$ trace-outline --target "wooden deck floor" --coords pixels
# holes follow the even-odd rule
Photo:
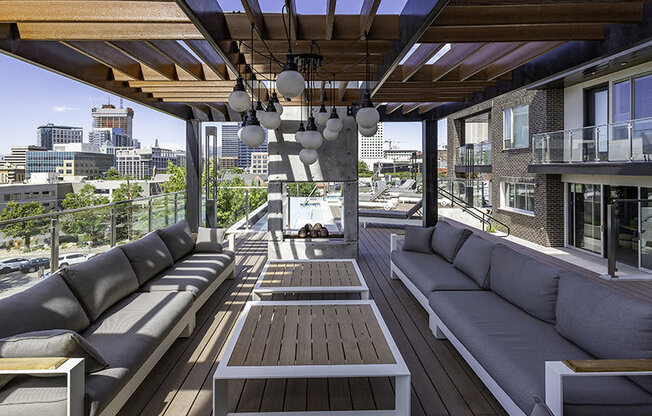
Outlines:
[[[387,228],[360,228],[359,265],[370,289],[371,296],[376,302],[412,374],[412,415],[505,415],[505,412],[448,341],[436,340],[429,331],[427,315],[399,281],[389,278],[389,236],[394,230]],[[252,288],[266,261],[266,241],[262,235],[249,235],[238,240],[236,279],[226,281],[199,312],[195,331],[189,339],[178,339],[123,408],[120,415],[211,415],[212,377],[226,342],[242,308],[249,299]],[[253,380],[234,383],[230,386],[230,407],[239,411],[344,410],[382,409],[393,408],[393,381],[387,378],[382,379],[292,380],[263,381]]]

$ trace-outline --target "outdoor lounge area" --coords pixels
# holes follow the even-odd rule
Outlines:
[[[652,3],[644,0],[351,0],[147,0],[0,0],[0,54],[111,95],[106,105],[92,109],[93,130],[49,124],[38,127],[38,146],[22,143],[2,160],[0,196],[0,347],[0,416],[129,416],[133,415],[462,416],[652,416]],[[132,132],[133,110],[122,101],[172,117],[180,123],[182,151],[158,145],[144,148]],[[420,149],[402,149],[386,130],[409,137]]]

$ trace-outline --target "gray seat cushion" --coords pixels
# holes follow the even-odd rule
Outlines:
[[[545,362],[567,359],[590,359],[595,357],[559,335],[553,326],[533,317],[490,291],[440,292],[432,292],[429,298],[430,305],[435,313],[491,376],[526,414],[530,413],[534,406],[533,396],[545,397]],[[638,415],[649,414],[652,410],[652,395],[625,377],[577,377],[564,380],[565,407],[564,412],[565,416],[584,415],[614,415],[619,414]]]
[[[122,250],[117,247],[81,263],[67,267],[60,273],[70,288],[81,302],[91,321],[95,321],[108,308],[120,300],[138,289],[139,283],[128,259]]]
[[[161,238],[170,252],[174,261],[177,261],[191,252],[195,244],[195,240],[190,229],[189,225],[185,219],[184,219],[171,226],[161,229],[156,230],[156,232]]]
[[[170,252],[165,244],[156,232],[152,232],[140,239],[130,243],[120,246],[128,258],[131,265],[134,270],[140,286],[159,273],[172,265],[174,261]]]
[[[177,263],[171,268],[163,272],[158,276],[150,280],[142,286],[140,290],[144,292],[188,291],[196,297],[200,295],[222,272],[229,265],[234,261],[235,257],[233,251],[226,250],[220,253],[192,253]]]
[[[431,245],[432,251],[439,255],[450,263],[452,264],[458,252],[467,239],[472,233],[470,230],[456,227],[444,221],[440,220],[435,227],[431,241]]]
[[[489,289],[489,274],[491,263],[491,256],[496,243],[488,241],[476,235],[470,235],[457,254],[453,263],[455,268],[463,272],[474,280],[478,285],[484,289]]]
[[[463,273],[456,269],[448,262],[435,254],[427,254],[396,250],[391,252],[391,259],[394,263],[427,298],[433,290],[481,290],[481,288],[470,278]]]
[[[491,290],[535,317],[549,323],[554,323],[556,318],[555,311],[560,270],[552,266],[545,264],[501,244],[497,244],[493,251],[490,275],[490,286]]]
[[[431,242],[434,229],[434,227],[422,227],[405,225],[405,239],[401,250],[417,252],[428,254],[432,254]]]
[[[53,274],[35,285],[21,292],[0,300],[0,338],[28,332],[52,329],[65,329],[80,332],[87,328],[90,323],[88,318],[81,305],[59,274]]]
[[[560,280],[557,308],[557,322],[556,327],[560,334],[597,357],[604,359],[652,359],[652,304],[613,290],[599,283],[573,273],[563,273]],[[652,394],[652,377],[635,377],[634,380]]]
[[[194,249],[195,252],[201,252],[218,253],[222,252],[225,233],[226,229],[209,228],[199,227]]]
[[[8,384],[4,388],[0,389],[0,415],[5,416],[31,416],[35,415],[40,416],[67,416],[67,397],[66,382],[65,375],[58,377],[36,377],[22,376],[16,377]]]
[[[115,395],[151,354],[173,327],[190,308],[193,298],[189,292],[164,292],[159,293],[133,293],[106,311],[97,322],[93,324],[82,334],[87,341],[91,345],[102,355],[109,365],[105,370],[86,375],[86,401],[87,411],[91,416],[97,414]]]

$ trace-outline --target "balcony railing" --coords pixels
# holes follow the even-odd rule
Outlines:
[[[652,118],[643,118],[624,122],[613,123],[581,128],[536,134],[532,136],[533,163],[537,164],[550,163],[622,162],[652,161]]]
[[[491,143],[472,143],[458,148],[458,155],[457,164],[466,166],[483,165],[491,165],[492,156],[491,153]]]

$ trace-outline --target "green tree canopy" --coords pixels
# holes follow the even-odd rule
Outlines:
[[[63,232],[74,235],[89,235],[94,242],[98,242],[102,237],[105,231],[108,231],[108,222],[110,209],[107,207],[102,209],[86,210],[61,216],[61,223]],[[95,187],[89,184],[83,186],[79,192],[72,192],[68,193],[62,202],[62,207],[66,210],[95,206],[109,203],[109,197],[102,195],[97,195]]]
[[[363,161],[359,161],[358,164],[358,172],[359,176],[371,176],[373,173],[369,168],[367,164]]]
[[[125,181],[118,186],[112,193],[112,200],[115,202],[120,201],[124,201],[138,198],[142,197],[143,189],[140,184],[136,183],[127,182]]]
[[[186,189],[186,169],[182,167],[175,165],[171,162],[168,163],[167,173],[171,175],[161,186],[164,193],[169,193],[183,191]]]
[[[106,173],[105,172],[104,179],[109,180],[118,180],[122,179],[122,177],[118,170],[114,168],[110,168]]]
[[[23,238],[27,247],[29,248],[31,239],[34,236],[43,234],[47,232],[49,221],[46,219],[28,220],[6,225],[2,228],[2,232],[7,236],[14,238]],[[30,202],[22,205],[14,201],[9,201],[0,215],[0,221],[40,215],[46,213],[45,208],[40,204],[36,202]]]

